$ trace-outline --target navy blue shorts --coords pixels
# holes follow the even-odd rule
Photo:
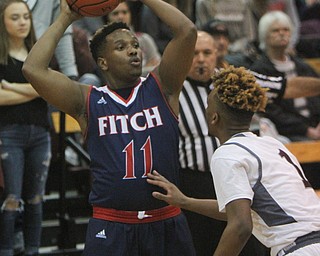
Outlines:
[[[195,256],[195,252],[191,236],[185,216],[182,213],[177,216],[164,220],[149,223],[137,224],[129,224],[102,220],[91,218],[88,225],[85,247],[83,255],[86,256]]]

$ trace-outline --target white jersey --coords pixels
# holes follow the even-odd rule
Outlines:
[[[227,204],[237,199],[247,199],[251,200],[251,204],[253,225],[253,234],[266,246],[271,248],[271,255],[275,255],[280,250],[291,243],[298,237],[302,236],[311,232],[320,230],[320,200],[308,182],[297,159],[287,150],[285,146],[278,141],[270,137],[259,137],[250,132],[235,135],[216,150],[212,158],[211,165],[211,170],[213,177],[220,211],[224,211]]]

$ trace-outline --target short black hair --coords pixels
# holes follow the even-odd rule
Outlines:
[[[105,40],[106,36],[118,29],[126,29],[130,31],[130,29],[126,23],[120,22],[113,22],[103,26],[103,27],[97,30],[93,37],[90,41],[90,50],[93,57],[95,61],[97,61],[99,54],[102,45]]]

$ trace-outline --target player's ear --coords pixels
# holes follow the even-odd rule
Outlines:
[[[218,122],[220,118],[219,114],[216,112],[215,112],[212,114],[211,125],[216,125]]]
[[[108,63],[106,59],[102,57],[98,57],[97,62],[98,66],[103,70],[105,71],[108,70]]]

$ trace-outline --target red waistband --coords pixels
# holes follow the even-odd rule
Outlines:
[[[93,206],[93,218],[117,222],[132,224],[147,223],[154,222],[171,218],[180,214],[182,209],[170,205],[165,207],[157,209],[145,211],[126,211],[107,208],[97,207],[99,206]]]

